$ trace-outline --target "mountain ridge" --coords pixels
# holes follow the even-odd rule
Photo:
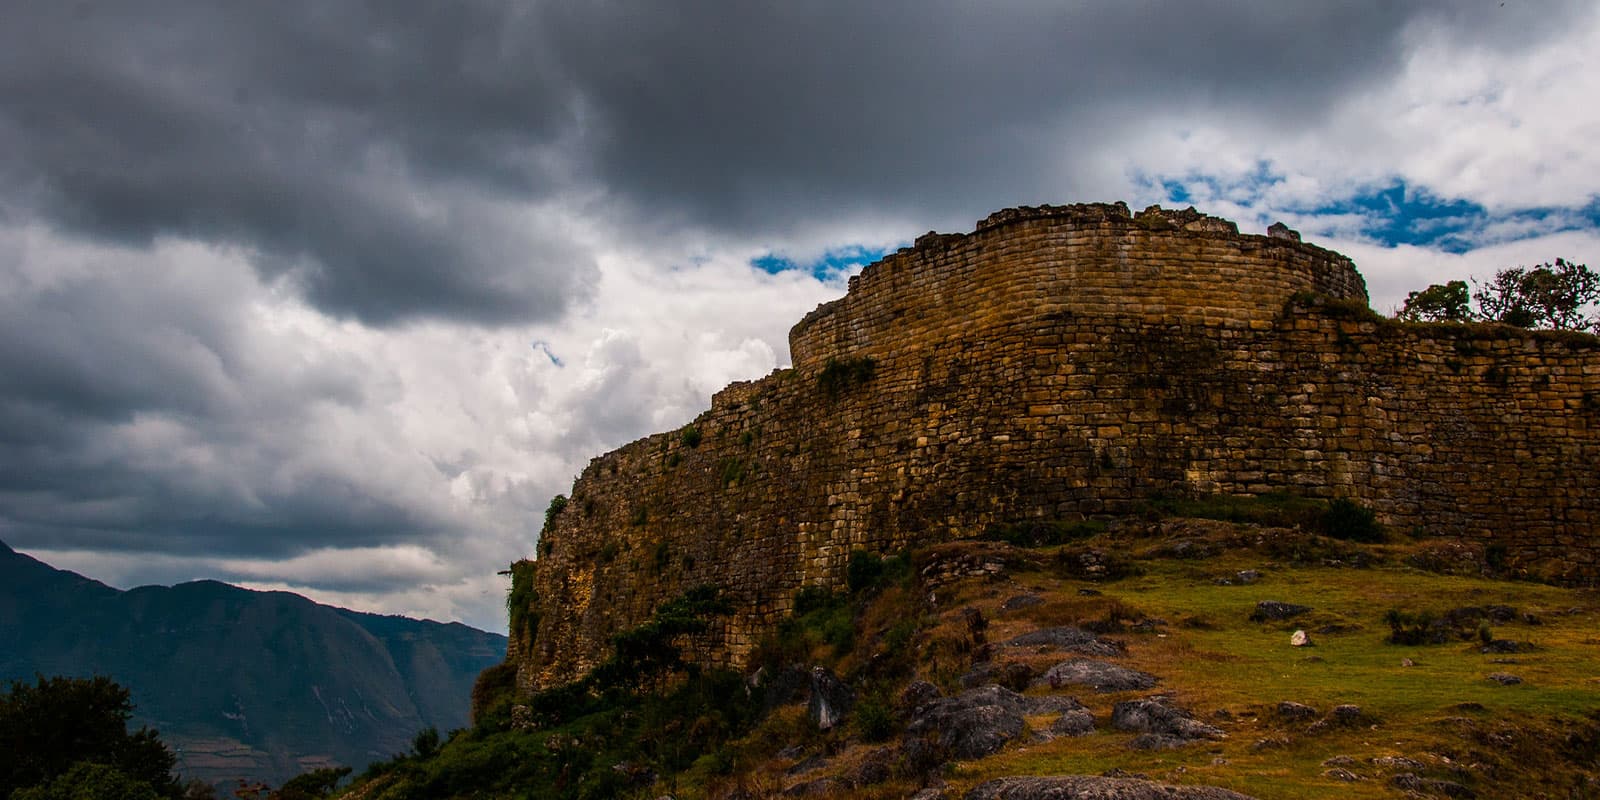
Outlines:
[[[464,625],[361,612],[320,604],[289,591],[260,592],[213,580],[119,590],[77,573],[61,570],[0,544],[0,680],[27,680],[36,675],[108,675],[131,690],[137,723],[154,726],[179,756],[179,769],[187,776],[222,784],[238,778],[278,783],[305,770],[338,764],[357,768],[405,749],[415,731],[431,726],[444,730],[467,725],[471,684],[480,671],[503,658],[505,638]]]

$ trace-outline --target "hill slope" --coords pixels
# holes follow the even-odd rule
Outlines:
[[[304,770],[336,763],[358,767],[406,749],[414,732],[430,725],[446,730],[467,724],[471,686],[478,672],[504,658],[505,638],[461,625],[366,614],[321,605],[292,593],[251,591],[210,580],[121,591],[73,573],[60,571],[0,544],[0,680],[29,679],[36,673],[76,676],[106,674],[131,689],[138,721],[153,725],[179,754],[179,768],[188,776],[216,782],[242,777],[277,783]]]
[[[1594,633],[1600,593],[1533,582],[1502,571],[1484,549],[1449,538],[1421,538],[1328,524],[1332,537],[1295,524],[1275,500],[1231,500],[1176,509],[1227,518],[1142,517],[997,531],[991,539],[940,543],[888,558],[856,550],[847,591],[813,590],[759,646],[747,671],[655,682],[665,694],[627,697],[602,680],[522,696],[520,724],[485,725],[450,740],[435,757],[381,764],[344,793],[351,800],[432,800],[436,798],[658,796],[720,800],[787,797],[977,800],[1091,796],[1113,798],[1531,798],[1600,796],[1600,645]],[[630,633],[632,643],[661,627],[657,620]]]

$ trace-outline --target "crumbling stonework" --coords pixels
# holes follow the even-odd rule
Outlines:
[[[721,584],[738,610],[695,641],[693,657],[706,664],[741,666],[760,636],[786,614],[800,586],[839,584],[851,549],[888,550],[977,534],[991,523],[1128,513],[1158,494],[1253,494],[1276,490],[1359,500],[1389,525],[1495,544],[1509,560],[1574,583],[1600,580],[1600,338],[1485,326],[1409,325],[1367,312],[1364,282],[1346,257],[1305,243],[1285,228],[1267,236],[1240,235],[1232,223],[1196,213],[1102,205],[1009,209],[990,216],[968,235],[928,235],[852,278],[847,296],[814,310],[790,331],[794,368],[726,388],[690,427],[637,441],[591,461],[542,538],[532,571],[535,631],[512,631],[511,653],[524,690],[572,680],[604,656],[610,635],[644,621],[658,603],[700,583]]]

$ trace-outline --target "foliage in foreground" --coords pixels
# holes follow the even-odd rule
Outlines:
[[[372,766],[357,783],[370,800],[403,800],[465,796],[509,796],[571,800],[617,797],[654,783],[658,776],[677,774],[729,738],[749,728],[760,708],[736,673],[699,671],[684,661],[680,648],[682,638],[706,631],[713,616],[726,613],[729,607],[716,588],[702,585],[660,606],[648,622],[612,637],[612,656],[578,682],[540,692],[526,699],[527,722],[520,731],[511,727],[508,713],[488,713],[475,720],[475,729],[453,731],[446,740],[430,729],[418,734],[409,753]],[[485,709],[509,708],[513,684],[498,673],[484,693],[505,694],[503,698],[482,697]]]
[[[38,676],[35,683],[13,682],[0,700],[0,777],[0,796],[32,800],[166,797],[177,798],[182,792],[172,772],[176,759],[152,729],[142,728],[130,734],[126,728],[133,709],[128,690],[106,677],[74,678]]]

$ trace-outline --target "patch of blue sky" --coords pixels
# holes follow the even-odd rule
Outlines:
[[[822,281],[834,281],[857,272],[863,267],[881,259],[895,249],[881,249],[859,245],[849,245],[827,250],[819,257],[802,262],[798,262],[784,255],[772,252],[751,260],[751,265],[757,269],[773,274],[794,270],[806,271]]]
[[[1396,178],[1384,184],[1362,186],[1346,196],[1290,199],[1296,192],[1284,191],[1286,176],[1263,163],[1241,176],[1186,175],[1178,178],[1140,176],[1141,183],[1164,194],[1168,205],[1231,203],[1270,215],[1294,215],[1309,233],[1352,235],[1386,246],[1411,245],[1460,254],[1485,245],[1571,230],[1600,230],[1600,193],[1580,207],[1538,207],[1491,210],[1471,200],[1444,197]]]
[[[1387,246],[1408,244],[1455,253],[1462,253],[1485,245],[1565,231],[1600,229],[1600,198],[1594,198],[1585,206],[1576,208],[1546,207],[1494,210],[1466,200],[1441,198],[1424,190],[1415,190],[1398,181],[1389,186],[1375,189],[1319,207],[1304,210],[1310,215],[1357,212],[1365,219],[1364,235]]]

